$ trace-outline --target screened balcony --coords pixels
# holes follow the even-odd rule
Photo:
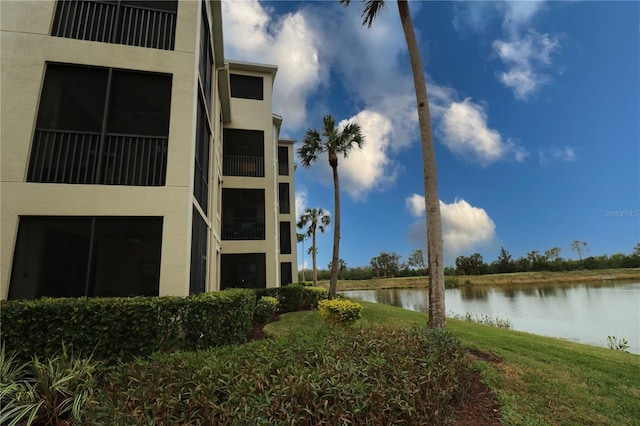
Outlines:
[[[52,36],[128,45],[167,50],[174,50],[177,8],[178,1],[82,0],[58,0],[52,30]]]
[[[221,256],[221,280],[220,284],[221,290],[228,288],[266,288],[266,257],[264,253],[250,253],[246,254],[227,254]]]
[[[255,177],[265,177],[264,154],[264,132],[251,130],[229,129],[224,129],[223,154],[223,175],[228,176]]]
[[[36,130],[27,181],[32,182],[49,183],[96,184],[142,186],[165,186],[168,137],[147,137],[132,135],[107,134],[103,141],[99,133],[46,130]]]
[[[222,218],[223,225],[222,236],[222,240],[265,240],[265,213],[264,190],[246,189],[223,189],[222,198],[222,203],[223,207]]]
[[[114,69],[56,64],[48,64],[43,86],[27,175],[27,181],[42,183],[92,184],[145,186],[164,186],[166,177],[171,90],[171,76]]]

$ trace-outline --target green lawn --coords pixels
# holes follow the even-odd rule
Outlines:
[[[510,425],[640,425],[640,356],[604,348],[585,345],[457,320],[448,319],[448,327],[465,345],[497,355],[503,361],[495,362],[477,362],[475,366],[482,371],[484,380],[494,392],[501,408],[503,424]],[[424,325],[427,320],[426,314],[390,306],[366,302],[359,302],[364,306],[362,322],[387,323],[401,326]],[[317,311],[303,311],[282,315],[279,321],[268,324],[265,328],[266,335],[281,336],[300,330],[313,330],[324,326]]]

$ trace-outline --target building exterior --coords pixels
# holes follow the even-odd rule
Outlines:
[[[272,90],[277,67],[224,60],[221,7],[218,1],[51,0],[34,2],[5,0],[1,2],[1,108],[0,159],[1,299],[77,296],[183,295],[235,287],[275,287],[291,282],[297,275],[296,264],[293,141],[279,138],[282,118],[272,112]]]

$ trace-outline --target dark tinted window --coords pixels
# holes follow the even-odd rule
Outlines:
[[[290,222],[280,222],[280,254],[291,254],[291,235]]]
[[[49,64],[47,68],[38,115],[37,124],[38,129],[59,130],[70,130],[96,132],[100,132],[103,118],[105,104],[108,70],[104,69],[85,67],[64,66]]]
[[[284,214],[289,214],[290,212],[289,183],[279,183],[279,213]]]
[[[292,279],[292,266],[291,262],[282,262],[280,265],[280,286],[284,286],[293,282]]]
[[[230,74],[231,94],[232,97],[249,99],[260,100],[264,100],[263,87],[263,77],[258,77],[234,74]]]
[[[118,71],[114,71],[113,77],[108,129],[109,133],[157,136],[167,136],[169,129],[170,106],[171,96],[171,77],[164,75]]]
[[[287,147],[278,147],[278,174],[281,175],[285,175],[285,176],[289,174],[289,163],[288,152],[289,152]]]

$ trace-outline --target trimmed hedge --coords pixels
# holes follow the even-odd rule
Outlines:
[[[0,314],[2,318],[2,342],[8,351],[20,351],[20,358],[30,359],[33,355],[45,359],[61,353],[63,343],[77,354],[93,354],[96,359],[112,362],[150,354],[157,351],[186,350],[200,349],[223,345],[244,343],[251,327],[256,297],[252,290],[231,289],[214,293],[207,293],[186,297],[82,298],[46,298],[30,301],[3,301],[0,307]]]
[[[258,299],[265,296],[273,297],[278,300],[278,306],[277,311],[283,313],[301,310],[316,309],[318,301],[328,298],[328,290],[321,288],[304,286],[303,284],[297,284],[293,283],[283,287],[255,289]]]
[[[268,296],[264,296],[259,299],[257,303],[254,315],[254,322],[261,324],[265,324],[269,319],[276,311],[277,307],[277,299],[273,297]]]

